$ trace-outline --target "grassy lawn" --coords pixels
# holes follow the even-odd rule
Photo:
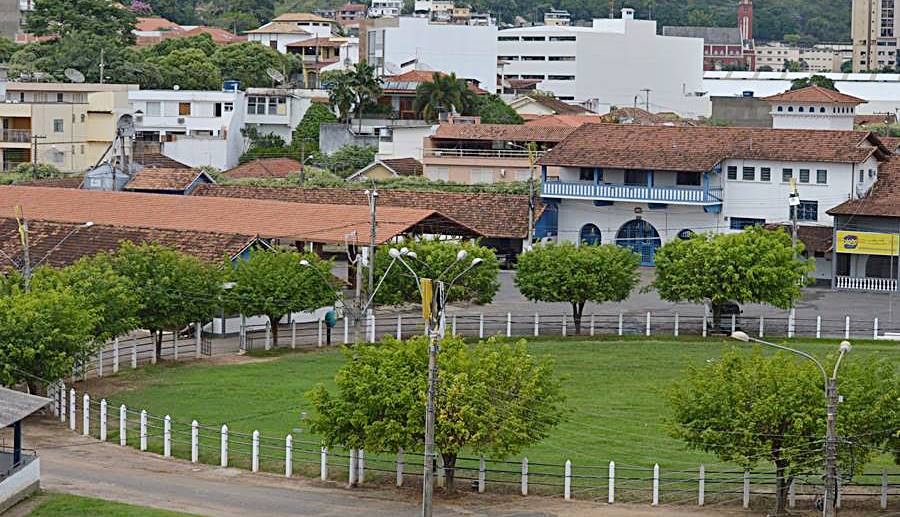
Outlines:
[[[564,340],[545,338],[533,341],[528,345],[534,353],[555,356],[558,374],[564,376],[569,412],[567,419],[549,438],[524,453],[532,464],[543,463],[561,465],[568,458],[583,473],[594,465],[598,476],[604,473],[610,459],[622,467],[652,467],[657,462],[663,470],[696,470],[699,464],[716,465],[721,463],[711,455],[686,449],[682,442],[667,435],[664,422],[669,414],[663,393],[685,368],[717,357],[733,343],[720,339],[648,340],[644,339]],[[132,410],[146,409],[155,416],[171,415],[173,419],[187,424],[193,419],[212,427],[201,431],[201,443],[207,447],[201,458],[212,463],[218,463],[218,427],[227,422],[231,433],[249,433],[258,429],[270,447],[262,447],[264,465],[268,454],[272,471],[280,468],[285,434],[291,433],[298,442],[316,439],[307,433],[300,413],[312,410],[302,394],[319,382],[333,387],[333,375],[345,359],[338,349],[261,358],[255,363],[218,366],[178,364],[150,367],[127,373],[119,377],[128,387],[110,395],[111,408],[123,402]],[[900,346],[884,342],[858,342],[846,361],[867,361],[883,357],[900,362]],[[179,424],[174,427],[175,455],[188,458],[188,428]],[[234,434],[231,449],[234,463],[246,463],[249,438]],[[836,341],[795,345],[821,358],[837,348]],[[309,471],[315,471],[318,459],[312,453],[294,460],[299,470],[307,462]],[[870,468],[892,464],[886,455],[871,463]],[[151,429],[151,447],[158,446],[159,428]],[[311,451],[316,447],[311,444],[304,446]],[[519,467],[510,464],[511,472]]]
[[[64,494],[48,494],[44,499],[28,516],[33,517],[66,517],[91,515],[97,517],[190,517],[190,514],[174,512],[130,505],[91,498]]]

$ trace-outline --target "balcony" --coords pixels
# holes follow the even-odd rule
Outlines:
[[[549,181],[542,183],[541,197],[594,200],[615,201],[634,201],[641,202],[707,206],[722,204],[722,187],[701,188],[677,187],[655,187],[618,184],[604,184]]]
[[[441,158],[461,158],[465,157],[480,158],[498,158],[529,159],[529,154],[528,150],[512,149],[451,149],[427,148],[423,151],[424,157]],[[540,157],[545,153],[542,151],[537,151],[534,156],[536,161]]]
[[[3,129],[0,133],[0,142],[11,143],[30,143],[31,139],[31,131],[26,129],[25,130],[19,129]]]

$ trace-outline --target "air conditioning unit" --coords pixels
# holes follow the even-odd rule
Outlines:
[[[184,117],[181,117],[177,118],[177,123],[179,124],[183,124],[185,123],[185,119]]]

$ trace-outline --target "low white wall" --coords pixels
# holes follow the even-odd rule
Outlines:
[[[40,462],[39,458],[35,458],[30,463],[14,474],[0,481],[0,514],[21,500],[28,496],[39,487],[40,475]]]

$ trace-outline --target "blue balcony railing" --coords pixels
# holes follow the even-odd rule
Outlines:
[[[602,184],[552,181],[547,181],[542,184],[541,196],[551,198],[563,198],[616,201],[633,201],[659,203],[710,205],[722,203],[722,188],[718,187],[703,188],[671,187],[655,187],[614,184]]]

